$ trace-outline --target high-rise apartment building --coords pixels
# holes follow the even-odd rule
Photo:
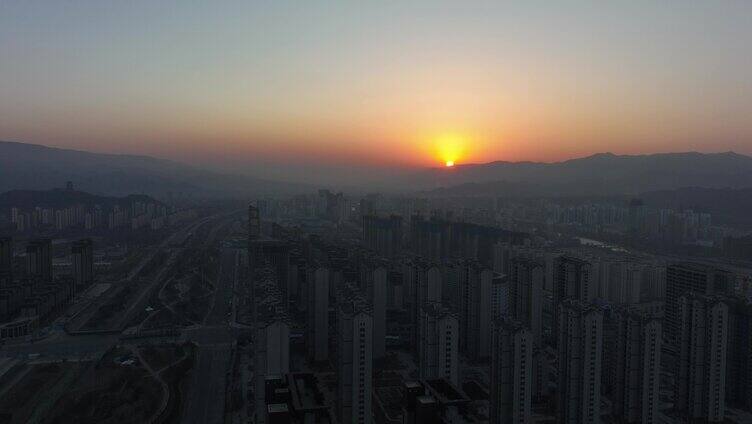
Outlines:
[[[681,330],[680,297],[686,293],[691,292],[698,294],[730,294],[733,290],[733,279],[731,273],[706,264],[687,262],[668,264],[666,271],[665,319],[664,324],[667,338],[675,348],[679,342],[678,338]]]
[[[493,424],[516,423],[529,423],[531,418],[533,385],[533,335],[521,322],[508,318],[501,318],[493,321],[492,342],[492,351],[490,385],[490,416],[489,422]]]
[[[449,254],[449,243],[451,231],[450,224],[443,220],[432,218],[427,220],[425,217],[418,215],[412,215],[410,225],[410,244],[413,252],[427,259],[437,261],[445,259]]]
[[[515,247],[508,242],[498,242],[493,245],[492,263],[493,270],[498,273],[509,274],[511,270],[511,261],[516,256],[515,251]]]
[[[372,412],[373,336],[373,328],[372,311],[364,299],[353,291],[347,290],[340,296],[337,324],[338,329],[337,340],[337,377],[338,381],[337,414],[340,422],[363,424],[372,423]]]
[[[373,282],[371,295],[373,315],[373,356],[376,361],[385,358],[386,321],[386,313],[388,273],[385,267],[378,267],[373,272]]]
[[[281,291],[283,306],[288,307],[291,293],[290,270],[290,265],[291,247],[287,242],[278,239],[261,237],[249,240],[248,258],[251,270],[268,266],[274,269],[277,276],[277,283]]]
[[[374,215],[365,215],[363,218],[363,241],[365,246],[384,257],[393,258],[400,254],[402,245],[402,217],[394,215],[387,217],[382,217]]]
[[[609,398],[612,402],[612,414],[618,422],[650,424],[658,423],[659,392],[661,361],[662,325],[660,320],[650,316],[622,306],[610,314],[608,318],[611,334],[606,336],[604,372],[604,379],[608,380]]]
[[[308,277],[307,316],[308,316],[306,333],[308,356],[314,362],[326,361],[328,359],[329,327],[329,295],[330,273],[328,268],[324,267],[310,267]]]
[[[75,292],[88,287],[94,282],[93,261],[93,247],[91,239],[83,239],[73,243],[71,247],[71,253],[74,283],[75,283]]]
[[[549,380],[550,371],[552,361],[544,348],[540,347],[534,347],[532,358],[533,363],[532,368],[532,383],[531,381],[533,402],[542,403],[550,397]]]
[[[553,292],[554,299],[557,304],[565,299],[573,299],[585,302],[591,301],[595,295],[595,288],[592,276],[592,267],[591,263],[585,260],[571,256],[560,256],[555,261]]]
[[[510,306],[510,314],[516,319],[524,323],[532,333],[536,346],[541,346],[543,330],[542,325],[542,312],[543,290],[545,282],[545,269],[543,265],[533,260],[524,258],[516,258],[511,261],[509,278],[510,284],[509,302]]]
[[[248,205],[248,235],[249,241],[254,240],[259,238],[261,234],[260,223],[260,218],[259,209],[253,205]]]
[[[633,304],[641,301],[642,288],[644,279],[643,274],[647,266],[641,263],[620,258],[595,258],[590,262],[593,264],[594,278],[597,288],[597,297],[616,303],[623,304]]]
[[[511,307],[510,304],[510,288],[511,282],[506,274],[494,273],[491,283],[491,320],[508,315]]]
[[[603,311],[599,308],[577,300],[565,299],[558,305],[558,358],[557,413],[557,424],[593,424],[600,423],[601,413],[601,382],[603,338]]]
[[[261,235],[259,208],[250,204],[248,214],[249,228],[248,251],[247,259],[251,272],[266,267],[273,269],[276,275],[276,281],[280,290],[281,303],[285,310],[289,308],[291,296],[299,300],[309,294],[299,292],[298,287],[300,274],[307,271],[304,262],[300,257],[300,252],[293,252],[293,245],[285,239],[285,231],[276,223],[272,225],[271,237],[265,237]]]
[[[752,303],[749,299],[733,298],[726,301],[729,307],[729,331],[728,358],[726,384],[726,399],[734,405],[752,412]]]
[[[403,286],[405,293],[405,302],[410,316],[412,333],[410,342],[413,347],[413,352],[417,354],[417,350],[419,339],[418,335],[421,306],[425,303],[442,303],[442,285],[443,278],[440,269],[435,265],[417,260],[404,263],[402,268]]]
[[[455,385],[459,384],[459,323],[456,315],[437,303],[424,303],[421,309],[421,315],[419,325],[418,364],[419,368],[419,375],[421,379],[445,378]]]
[[[254,391],[256,415],[256,422],[266,424],[267,414],[266,383],[271,379],[280,379],[290,372],[290,321],[285,309],[282,305],[281,294],[275,281],[276,277],[270,268],[257,270],[254,277],[254,283],[256,287],[254,299],[255,306],[254,339]]]
[[[680,296],[678,300],[679,329],[677,338],[678,348],[678,360],[676,366],[675,408],[682,413],[689,422],[717,423],[724,422],[729,321],[729,306],[719,297],[696,294],[690,292]]]
[[[0,287],[12,285],[13,279],[13,242],[11,237],[0,237]]]
[[[410,304],[419,305],[426,302],[442,302],[443,279],[441,271],[438,267],[433,264],[417,260],[404,263],[402,268],[403,274],[403,286],[405,289],[406,303]]]
[[[586,302],[591,302],[593,295],[592,290],[594,289],[591,264],[587,261],[570,256],[560,256],[554,260],[553,281],[553,310],[557,311],[558,306],[563,300],[570,299]],[[552,326],[552,336],[555,334],[559,326],[558,321],[559,313],[553,313]],[[555,345],[558,340],[554,337],[552,341]]]
[[[470,360],[477,360],[490,357],[491,352],[490,335],[491,323],[492,289],[493,271],[484,267],[476,261],[463,261],[456,265],[458,269],[456,275],[458,276],[459,300],[460,349]]]
[[[26,247],[26,273],[28,277],[32,277],[39,278],[46,282],[52,281],[52,243],[51,239],[36,239],[28,243]]]

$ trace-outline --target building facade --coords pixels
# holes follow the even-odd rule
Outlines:
[[[343,295],[338,307],[337,362],[337,372],[338,386],[337,407],[339,422],[363,424],[372,423],[372,411],[373,337],[373,326],[372,313],[367,303],[359,296],[352,293]]]
[[[603,313],[600,308],[575,300],[566,299],[560,303],[558,309],[558,361],[557,420],[558,424],[593,424],[600,423],[601,415],[601,384],[603,337]]]
[[[661,365],[662,327],[661,321],[623,306],[609,316],[613,333],[606,337],[608,344],[605,348],[606,366],[603,374],[609,374],[609,398],[612,402],[612,414],[618,422],[651,424],[658,423],[659,389]]]
[[[520,322],[506,317],[493,321],[492,348],[490,398],[490,416],[489,422],[493,424],[516,423],[529,423],[531,418],[533,385],[533,334]]]
[[[445,378],[455,385],[459,384],[459,323],[456,316],[438,303],[425,303],[421,309],[421,315],[419,326],[418,364],[420,379]]]
[[[675,407],[688,421],[695,422],[719,423],[724,421],[725,413],[725,403],[729,317],[729,306],[719,297],[687,293],[679,297],[679,311],[680,323],[678,337],[678,358],[676,369]]]

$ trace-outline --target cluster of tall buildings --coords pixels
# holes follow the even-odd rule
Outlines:
[[[306,356],[311,366],[335,369],[337,383],[334,413],[340,422],[392,422],[388,410],[401,416],[402,422],[449,422],[530,423],[535,414],[551,417],[556,423],[660,423],[668,416],[683,422],[723,422],[727,403],[749,409],[752,390],[752,305],[739,295],[738,285],[730,272],[697,263],[665,263],[627,253],[536,246],[527,234],[439,218],[412,217],[408,229],[400,218],[390,215],[367,214],[362,217],[362,245],[357,245],[334,234],[307,235],[276,230],[279,240],[262,237],[257,208],[249,212],[249,252],[267,269],[273,270],[281,300],[278,311],[303,317]],[[394,347],[401,347],[416,365],[409,379],[403,376],[398,399],[390,398],[378,371]],[[467,369],[483,369],[487,379],[480,390],[463,373]],[[470,406],[481,399],[487,405],[486,421],[477,421]],[[665,392],[673,393],[673,405],[667,402]]]
[[[363,241],[365,246],[384,257],[391,258],[395,258],[401,253],[402,245],[402,221],[401,217],[393,215],[388,217],[383,217],[375,215],[363,215]]]
[[[642,237],[675,245],[720,242],[724,235],[723,230],[712,223],[712,216],[708,213],[697,212],[690,209],[681,210],[653,208],[645,206],[639,199],[635,199],[628,205],[618,205],[607,203],[593,203],[565,206],[557,204],[549,204],[545,210],[547,221],[552,224],[561,225],[574,225],[590,231],[610,230],[633,236]]]
[[[90,286],[94,282],[93,252],[91,240],[83,239],[72,243],[70,254],[72,265],[71,273],[64,275],[54,275],[52,266],[53,254],[51,239],[35,239],[26,243],[22,267],[17,266],[13,238],[3,236],[0,240],[0,339],[20,337],[33,333],[40,324],[47,323],[62,312],[74,299],[77,292]]]
[[[504,241],[514,244],[523,244],[530,236],[524,233],[505,230],[495,227],[451,220],[437,216],[426,218],[421,215],[413,215],[410,221],[409,241],[412,252],[429,260],[440,261],[455,258],[475,259],[487,264],[492,260],[493,244]]]
[[[326,189],[322,189],[312,194],[302,194],[286,199],[278,198],[258,199],[253,203],[265,217],[281,219],[292,218],[300,220],[323,220],[330,224],[340,224],[347,221],[357,221],[362,215],[358,203],[340,192],[336,193]]]
[[[522,245],[515,245],[502,241],[493,246],[493,270],[508,275],[513,275],[512,263],[521,259],[528,259],[542,268],[544,287],[546,291],[553,291],[557,263],[562,264],[561,258],[569,257],[584,264],[582,272],[588,274],[586,286],[581,298],[589,300],[599,299],[618,304],[627,304],[644,303],[663,299],[666,292],[666,263],[647,256],[615,251],[596,251],[589,249],[538,248]]]
[[[603,332],[603,376],[604,392],[608,394],[611,401],[614,416],[621,417],[628,423],[651,423],[660,422],[659,412],[660,402],[661,357],[663,342],[663,327],[660,319],[653,315],[643,313],[626,305],[622,305],[607,312],[604,317]]]
[[[145,228],[156,230],[179,223],[187,219],[195,218],[197,212],[189,209],[181,210],[173,209],[161,203],[154,201],[142,201],[136,200],[126,204],[76,204],[68,206],[58,207],[39,206],[29,207],[14,206],[9,209],[10,224],[17,233],[25,233],[41,229],[62,231],[70,229],[87,230],[108,229],[106,230],[127,229],[135,230]]]
[[[374,334],[375,328],[373,303],[367,301],[360,287],[349,284],[339,285],[332,299],[334,304],[333,323],[330,323],[330,271],[325,267],[317,266],[308,273],[306,316],[307,325],[305,342],[308,360],[313,364],[333,364],[336,370],[338,395],[336,404],[330,408],[318,400],[306,399],[316,404],[307,406],[294,402],[301,397],[293,395],[278,396],[268,389],[269,381],[299,381],[295,384],[274,383],[280,386],[289,386],[291,390],[304,390],[319,394],[312,399],[320,399],[320,388],[312,376],[290,373],[290,305],[283,300],[279,276],[265,257],[257,269],[253,279],[254,325],[255,331],[254,348],[256,423],[289,423],[330,422],[334,413],[340,422],[371,423],[372,386],[374,359]]]

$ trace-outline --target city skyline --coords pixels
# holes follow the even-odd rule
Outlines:
[[[294,2],[135,0],[125,2],[0,0],[0,423],[165,424],[752,424],[752,85],[752,1],[583,2],[414,1],[369,3],[317,0]]]
[[[322,190],[277,198],[205,200],[196,197],[132,195],[120,198],[88,195],[69,181],[64,187],[45,191],[16,190],[0,194],[0,359],[27,368],[29,372],[5,381],[0,410],[18,423],[37,413],[54,422],[101,422],[105,413],[115,422],[151,421],[167,415],[186,423],[437,423],[497,424],[512,420],[528,424],[715,423],[750,423],[752,298],[751,233],[723,216],[677,206],[659,209],[642,200],[476,197],[419,197],[378,193],[357,195]],[[60,376],[76,370],[89,370],[70,379],[71,390],[57,391],[38,375]],[[115,412],[97,408],[100,399],[119,399]],[[4,377],[18,368],[5,367]],[[27,397],[31,389],[44,395]]]

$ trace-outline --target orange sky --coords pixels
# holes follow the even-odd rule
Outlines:
[[[107,152],[147,154],[200,164],[249,163],[384,166],[440,166],[446,160],[441,136],[454,133],[458,163],[510,160],[555,161],[607,151],[624,154],[695,150],[752,152],[752,63],[748,43],[752,36],[752,3],[669,5],[606,4],[578,9],[570,5],[440,4],[418,2],[374,5],[291,4],[284,2],[185,6],[139,1],[110,5],[76,1],[41,5],[12,1],[0,5],[0,139]]]

